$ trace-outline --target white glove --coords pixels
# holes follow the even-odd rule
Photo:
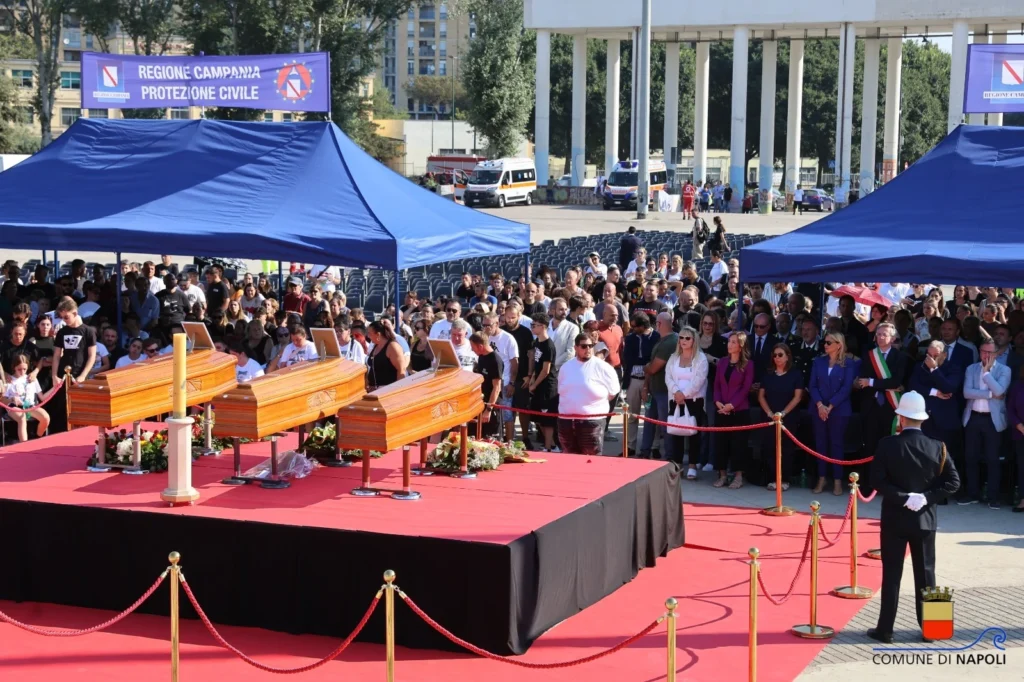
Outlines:
[[[925,495],[917,493],[909,493],[907,501],[904,506],[912,511],[916,512],[923,508],[928,504]]]

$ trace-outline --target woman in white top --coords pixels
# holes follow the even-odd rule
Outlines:
[[[28,412],[10,411],[9,416],[17,423],[19,441],[24,442],[28,440],[27,427],[27,418],[29,414],[37,420],[37,436],[43,437],[46,433],[50,420],[48,413],[41,407],[34,407],[39,401],[39,395],[42,391],[38,381],[34,378],[29,376],[30,360],[27,355],[16,355],[12,360],[12,366],[13,374],[5,389],[4,396],[8,405]]]
[[[681,255],[673,255],[669,265],[665,274],[665,279],[669,281],[678,281],[682,279],[683,261]]]
[[[143,344],[143,340],[139,338],[131,339],[128,348],[128,354],[119,358],[114,367],[119,368],[144,360],[146,358],[142,356]]]
[[[697,343],[697,331],[691,327],[685,326],[679,331],[676,351],[669,359],[665,367],[665,379],[669,396],[669,413],[683,414],[684,406],[686,411],[696,419],[696,425],[701,426],[707,424],[704,403],[707,384],[709,365],[707,358]],[[665,437],[676,439],[667,450],[673,454],[673,458],[681,468],[685,441],[689,439],[690,462],[686,477],[691,480],[697,477],[696,465],[701,449],[701,435],[698,431],[695,435],[687,437],[667,435]]]

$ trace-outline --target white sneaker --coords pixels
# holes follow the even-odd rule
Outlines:
[[[695,480],[697,477],[697,471],[695,467],[690,467],[687,472],[686,478],[689,480]]]
[[[714,470],[714,468],[712,464],[711,463],[707,463],[702,467],[702,471],[709,472]]]

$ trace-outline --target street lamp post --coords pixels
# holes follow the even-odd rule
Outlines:
[[[456,97],[456,86],[458,55],[451,55],[446,57],[446,60],[450,58],[453,62],[452,69],[449,75],[452,82],[452,97],[451,120],[452,141],[451,148],[454,154],[455,145]]]

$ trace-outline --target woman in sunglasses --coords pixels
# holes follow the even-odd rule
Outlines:
[[[784,426],[792,430],[796,425],[796,420],[791,416],[803,397],[803,375],[801,371],[793,367],[793,358],[791,348],[785,343],[778,343],[772,349],[770,372],[766,371],[762,377],[758,394],[758,401],[766,415],[781,414]],[[782,489],[787,491],[789,487],[788,479],[790,474],[795,445],[789,438],[783,438],[781,455]],[[771,462],[774,458],[774,452],[766,453],[765,461]],[[776,491],[776,483],[773,479],[768,485],[768,490]]]
[[[684,410],[696,419],[696,426],[706,426],[705,406],[705,397],[709,367],[708,360],[698,344],[697,330],[685,325],[679,332],[676,351],[669,359],[665,367],[665,379],[668,392],[671,399],[670,410],[681,415]],[[667,452],[672,453],[672,458],[681,468],[685,442],[689,442],[690,462],[686,478],[694,481],[697,477],[697,462],[701,448],[701,434],[698,430],[693,436],[678,436],[666,434],[666,438],[674,439],[670,447],[666,448]]]
[[[425,320],[420,319],[415,322],[413,327],[414,333],[414,338],[410,348],[410,368],[411,372],[417,372],[430,369],[433,359],[433,355],[428,343],[428,338],[429,330]]]
[[[852,412],[851,395],[858,372],[857,363],[848,359],[844,334],[837,332],[828,332],[823,342],[826,354],[813,360],[809,388],[811,398],[809,408],[815,439],[815,447],[818,452],[836,460],[844,460],[844,441],[846,428]],[[833,493],[838,496],[843,494],[843,467],[835,463],[832,467],[834,487]],[[818,460],[818,481],[814,489],[815,494],[824,490],[827,462]]]

